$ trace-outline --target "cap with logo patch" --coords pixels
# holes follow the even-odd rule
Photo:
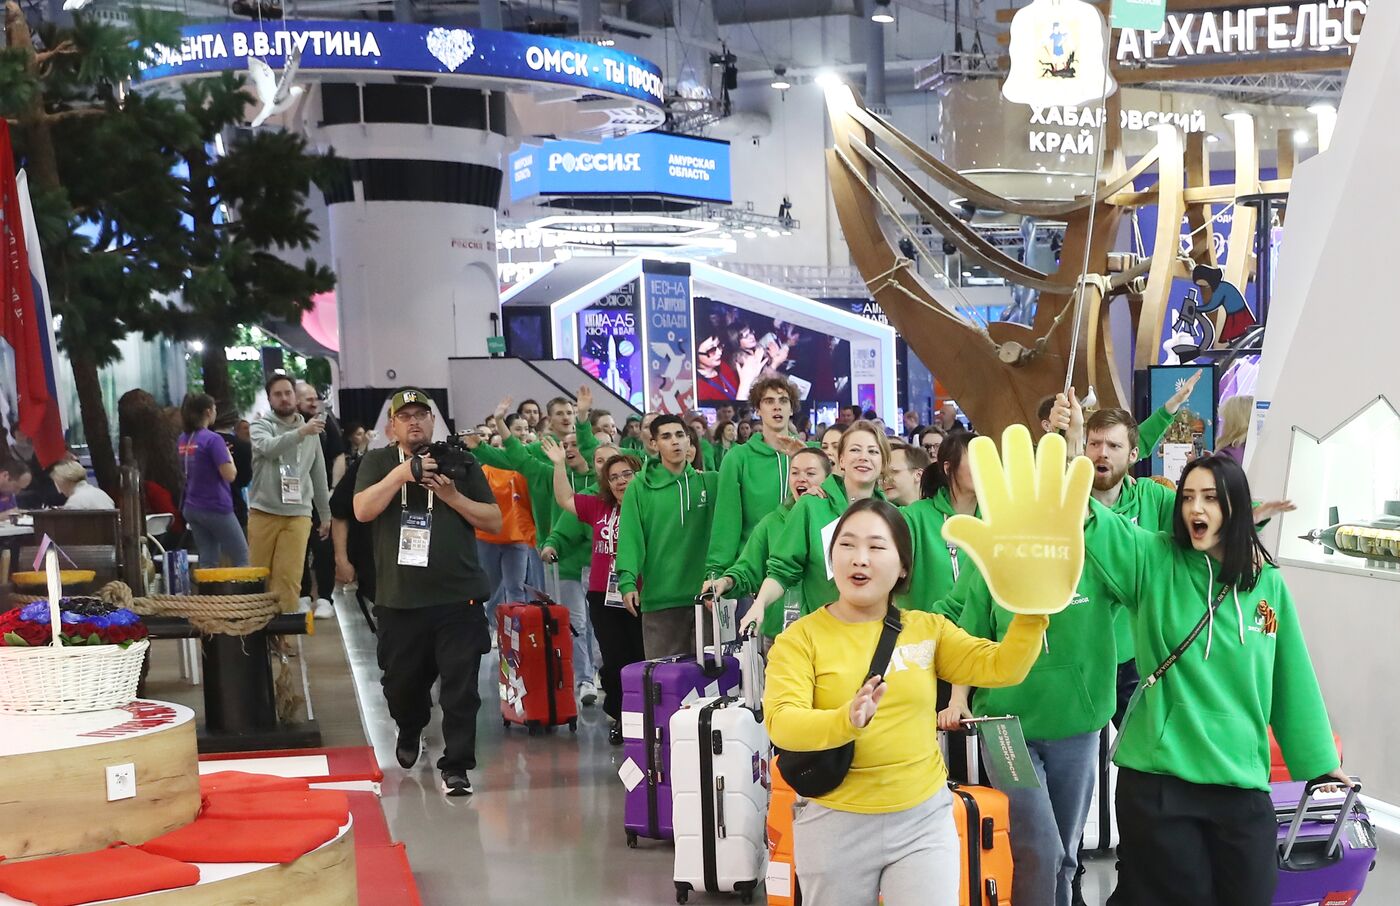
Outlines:
[[[419,389],[404,389],[395,394],[390,401],[389,414],[392,418],[399,410],[408,405],[421,405],[431,410],[431,399],[429,395]]]

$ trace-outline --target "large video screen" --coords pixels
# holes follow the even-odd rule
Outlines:
[[[749,387],[762,376],[779,375],[790,379],[804,401],[850,400],[850,347],[848,341],[716,299],[698,296],[694,300],[694,333],[697,393],[701,406],[723,401],[746,401]]]

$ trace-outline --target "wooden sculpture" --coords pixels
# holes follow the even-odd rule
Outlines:
[[[853,262],[892,324],[956,399],[981,432],[996,435],[1013,422],[1038,426],[1037,409],[1042,399],[1062,390],[1074,340],[1076,290],[1087,244],[1088,263],[1073,380],[1075,387],[1095,386],[1100,405],[1132,408],[1129,383],[1118,373],[1109,325],[1110,304],[1127,304],[1132,314],[1134,371],[1158,363],[1160,339],[1173,278],[1189,276],[1194,263],[1215,263],[1211,204],[1232,203],[1241,194],[1288,191],[1288,179],[1261,183],[1254,123],[1247,115],[1234,116],[1236,184],[1211,186],[1203,134],[1192,134],[1186,142],[1174,126],[1159,126],[1157,147],[1128,167],[1121,152],[1117,96],[1107,100],[1103,172],[1095,193],[1066,202],[1028,201],[1000,197],[954,170],[863,105],[854,90],[839,85],[825,93],[835,142],[828,152],[828,170],[837,210]],[[1012,283],[1041,291],[1032,326],[998,321],[983,328],[959,314],[956,290],[926,283],[897,246],[906,227],[895,197],[900,197],[968,258]],[[1058,271],[1040,272],[998,250],[922,186],[920,173],[984,209],[1067,223]],[[1230,229],[1225,279],[1242,289],[1254,272],[1255,210],[1237,205]],[[1124,213],[1138,206],[1159,205],[1156,234],[1150,241],[1150,258],[1109,254]],[[1191,257],[1180,254],[1182,216],[1194,231]],[[1156,164],[1156,185],[1135,191],[1134,183]]]

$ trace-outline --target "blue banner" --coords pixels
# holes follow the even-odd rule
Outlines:
[[[691,283],[687,265],[656,264],[659,272],[645,271],[643,275],[644,295],[644,341],[647,347],[648,381],[648,410],[664,413],[683,414],[695,407],[691,314]]]
[[[524,146],[510,157],[510,191],[512,202],[539,195],[657,195],[724,203],[731,203],[730,146],[727,142],[664,133],[648,132],[596,143],[565,141],[547,141],[541,146]]]
[[[508,32],[401,23],[281,20],[267,23],[247,22],[184,26],[180,47],[154,47],[140,80],[144,82],[232,70],[244,71],[251,56],[280,69],[294,46],[301,49],[301,71],[351,71],[471,76],[555,84],[593,91],[605,91],[661,107],[664,101],[664,85],[660,69],[649,61],[614,49],[561,39]]]

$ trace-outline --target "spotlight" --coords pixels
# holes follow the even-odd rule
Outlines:
[[[189,343],[190,350],[196,353],[202,353],[204,350],[204,343],[199,340],[194,340]]]
[[[890,24],[895,22],[895,18],[892,12],[890,0],[875,0],[875,5],[870,17],[872,21],[882,24]]]
[[[1214,134],[1208,134],[1206,137],[1206,141],[1209,143],[1218,143],[1220,140],[1218,136]]]
[[[843,82],[837,74],[829,70],[824,70],[816,75],[814,82],[825,91],[829,91],[841,86]]]
[[[1335,106],[1330,103],[1323,102],[1311,105],[1307,109],[1308,112],[1316,115],[1335,114],[1337,112]]]
[[[786,79],[787,68],[784,66],[774,66],[774,78],[770,84],[772,88],[781,91],[786,91],[792,87],[791,83]]]
[[[1309,135],[1307,131],[1302,129],[1294,130],[1293,137],[1295,142],[1301,144],[1306,143],[1309,139]]]

